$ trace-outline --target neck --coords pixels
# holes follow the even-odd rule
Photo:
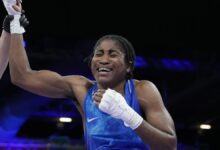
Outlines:
[[[109,84],[107,85],[106,83],[106,85],[98,83],[98,86],[97,84],[99,90],[100,89],[106,89],[110,88],[124,95],[124,89],[126,81],[127,80],[121,80],[123,81],[116,83],[118,84]]]

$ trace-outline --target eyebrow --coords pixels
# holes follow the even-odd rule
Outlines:
[[[123,53],[120,49],[119,49],[110,49],[106,51],[112,52]],[[97,49],[93,52],[100,51],[105,51],[102,49]]]

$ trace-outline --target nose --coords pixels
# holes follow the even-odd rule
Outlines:
[[[100,59],[99,63],[102,64],[109,64],[109,57],[106,55],[102,55],[104,56],[100,57]]]

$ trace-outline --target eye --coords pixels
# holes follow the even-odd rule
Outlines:
[[[119,54],[115,52],[111,52],[113,53],[110,53],[110,57],[117,57],[118,55]]]
[[[99,51],[95,52],[94,55],[95,57],[99,57],[103,55],[103,52]]]

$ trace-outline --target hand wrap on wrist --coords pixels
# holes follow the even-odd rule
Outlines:
[[[110,89],[107,89],[103,95],[103,96],[99,105],[99,109],[115,118],[122,119],[124,122],[125,126],[127,126],[133,129],[133,130],[135,129],[142,123],[143,119],[140,115],[131,108],[126,102],[126,101],[122,95],[114,90]]]

